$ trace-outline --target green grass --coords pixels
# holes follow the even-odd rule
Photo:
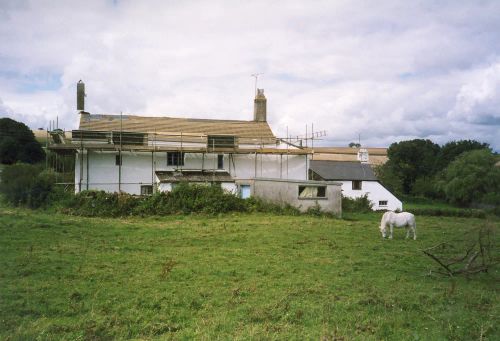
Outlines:
[[[418,241],[404,240],[404,231],[398,230],[393,241],[382,240],[377,227],[380,214],[349,214],[345,220],[305,216],[279,216],[263,214],[241,215],[226,215],[218,217],[188,216],[118,219],[83,218],[33,211],[0,207],[0,339],[17,340],[195,339],[374,340],[500,340],[498,287],[499,269],[467,278],[429,277],[429,270],[436,267],[420,250],[446,240],[458,238],[463,232],[486,223],[498,229],[499,223],[480,219],[417,217]]]

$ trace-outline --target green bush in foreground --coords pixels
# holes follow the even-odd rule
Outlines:
[[[3,168],[0,186],[0,192],[7,202],[15,206],[26,206],[32,208],[46,207],[57,198],[58,192],[55,188],[55,174],[50,171],[43,171],[41,166],[37,165],[23,164],[16,164]]]
[[[158,192],[148,197],[139,197],[124,193],[109,193],[102,191],[85,191],[75,195],[60,204],[62,212],[70,214],[84,216],[116,217],[125,216],[138,216],[184,214],[198,213],[211,215],[232,212],[261,212],[285,215],[300,215],[300,210],[288,204],[281,205],[256,198],[242,199],[231,193],[224,191],[220,186],[209,186],[181,183],[169,192]],[[318,216],[326,214],[317,206],[309,209],[305,214]]]
[[[251,211],[255,201],[249,202],[225,191],[219,186],[194,185],[182,183],[169,192],[158,192],[148,197],[139,197],[123,193],[109,193],[102,191],[84,191],[67,200],[63,206],[63,211],[72,214],[86,216],[94,216],[113,217],[133,215],[155,215],[188,214],[192,213],[215,214],[231,212],[242,212]]]

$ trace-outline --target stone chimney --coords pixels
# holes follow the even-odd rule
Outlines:
[[[85,110],[84,106],[85,98],[85,85],[80,79],[79,82],[77,84],[77,111],[83,111]]]
[[[358,151],[357,158],[361,163],[369,163],[369,155],[368,150],[364,148],[360,148]]]
[[[266,122],[267,120],[267,100],[264,94],[264,89],[257,89],[257,93],[254,102],[254,121],[259,122]]]

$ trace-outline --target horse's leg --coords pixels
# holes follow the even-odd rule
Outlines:
[[[417,239],[416,232],[416,223],[414,223],[413,226],[413,234],[414,238],[412,239],[416,240]]]
[[[406,238],[404,239],[408,239],[410,234],[410,228],[411,228],[408,224],[406,227]]]

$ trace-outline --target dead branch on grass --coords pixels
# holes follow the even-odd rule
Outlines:
[[[435,273],[446,275],[451,277],[462,274],[466,276],[482,272],[488,272],[489,268],[499,263],[498,256],[492,256],[492,252],[497,248],[494,244],[494,228],[492,224],[487,224],[471,231],[465,234],[460,240],[453,242],[443,242],[421,251],[426,255],[436,262],[440,267],[442,271],[434,270]],[[429,274],[432,274],[432,269]]]

